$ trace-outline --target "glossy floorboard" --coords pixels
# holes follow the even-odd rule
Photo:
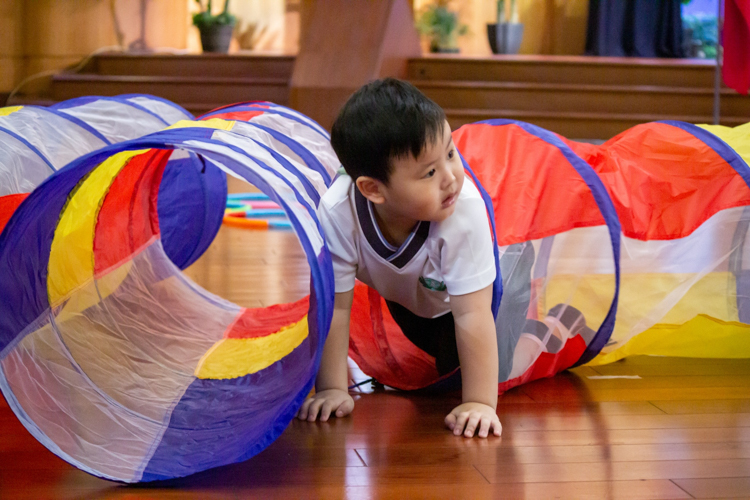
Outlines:
[[[559,498],[581,499],[750,498],[750,360],[695,360],[640,357],[597,368],[582,367],[548,380],[535,382],[510,391],[499,400],[498,412],[504,425],[503,437],[484,440],[452,437],[442,426],[443,417],[459,400],[459,394],[435,396],[406,394],[365,384],[355,390],[356,410],[351,417],[320,423],[294,422],[274,444],[251,460],[166,483],[126,486],[91,477],[54,456],[28,434],[4,402],[0,402],[0,498],[98,499],[341,498]],[[293,233],[223,228],[207,254],[186,273],[207,290],[245,306],[256,307],[294,300],[308,294],[307,263]],[[595,379],[595,375],[639,375],[641,379]],[[351,380],[362,381],[368,378],[352,365]]]

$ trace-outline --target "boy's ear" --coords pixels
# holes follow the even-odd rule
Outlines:
[[[365,176],[359,176],[355,182],[357,187],[362,195],[373,203],[376,204],[380,204],[385,201],[384,190],[384,185],[380,180]]]

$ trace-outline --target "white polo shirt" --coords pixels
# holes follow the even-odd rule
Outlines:
[[[358,190],[348,175],[340,175],[323,197],[318,208],[318,216],[332,257],[336,292],[345,292],[354,288],[355,278],[375,289],[386,299],[400,304],[419,316],[427,318],[438,317],[450,311],[450,295],[462,295],[478,291],[492,284],[496,276],[492,237],[485,204],[477,188],[470,178],[466,177],[453,214],[441,222],[421,221],[401,246],[396,248],[386,241],[377,225],[372,204]]]

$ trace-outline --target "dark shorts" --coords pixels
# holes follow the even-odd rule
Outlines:
[[[419,348],[436,359],[436,366],[439,374],[443,375],[451,372],[459,366],[459,359],[457,350],[454,319],[451,312],[436,318],[425,318],[418,316],[400,304],[386,300],[390,313],[407,338]]]

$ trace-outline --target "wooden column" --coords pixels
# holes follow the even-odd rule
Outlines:
[[[324,127],[330,129],[340,108],[349,96],[358,88],[369,81],[389,76],[406,78],[407,58],[420,56],[421,52],[418,34],[414,26],[412,10],[408,0],[318,0],[302,2],[302,10],[300,48],[292,78],[290,102],[291,106],[316,120]]]

